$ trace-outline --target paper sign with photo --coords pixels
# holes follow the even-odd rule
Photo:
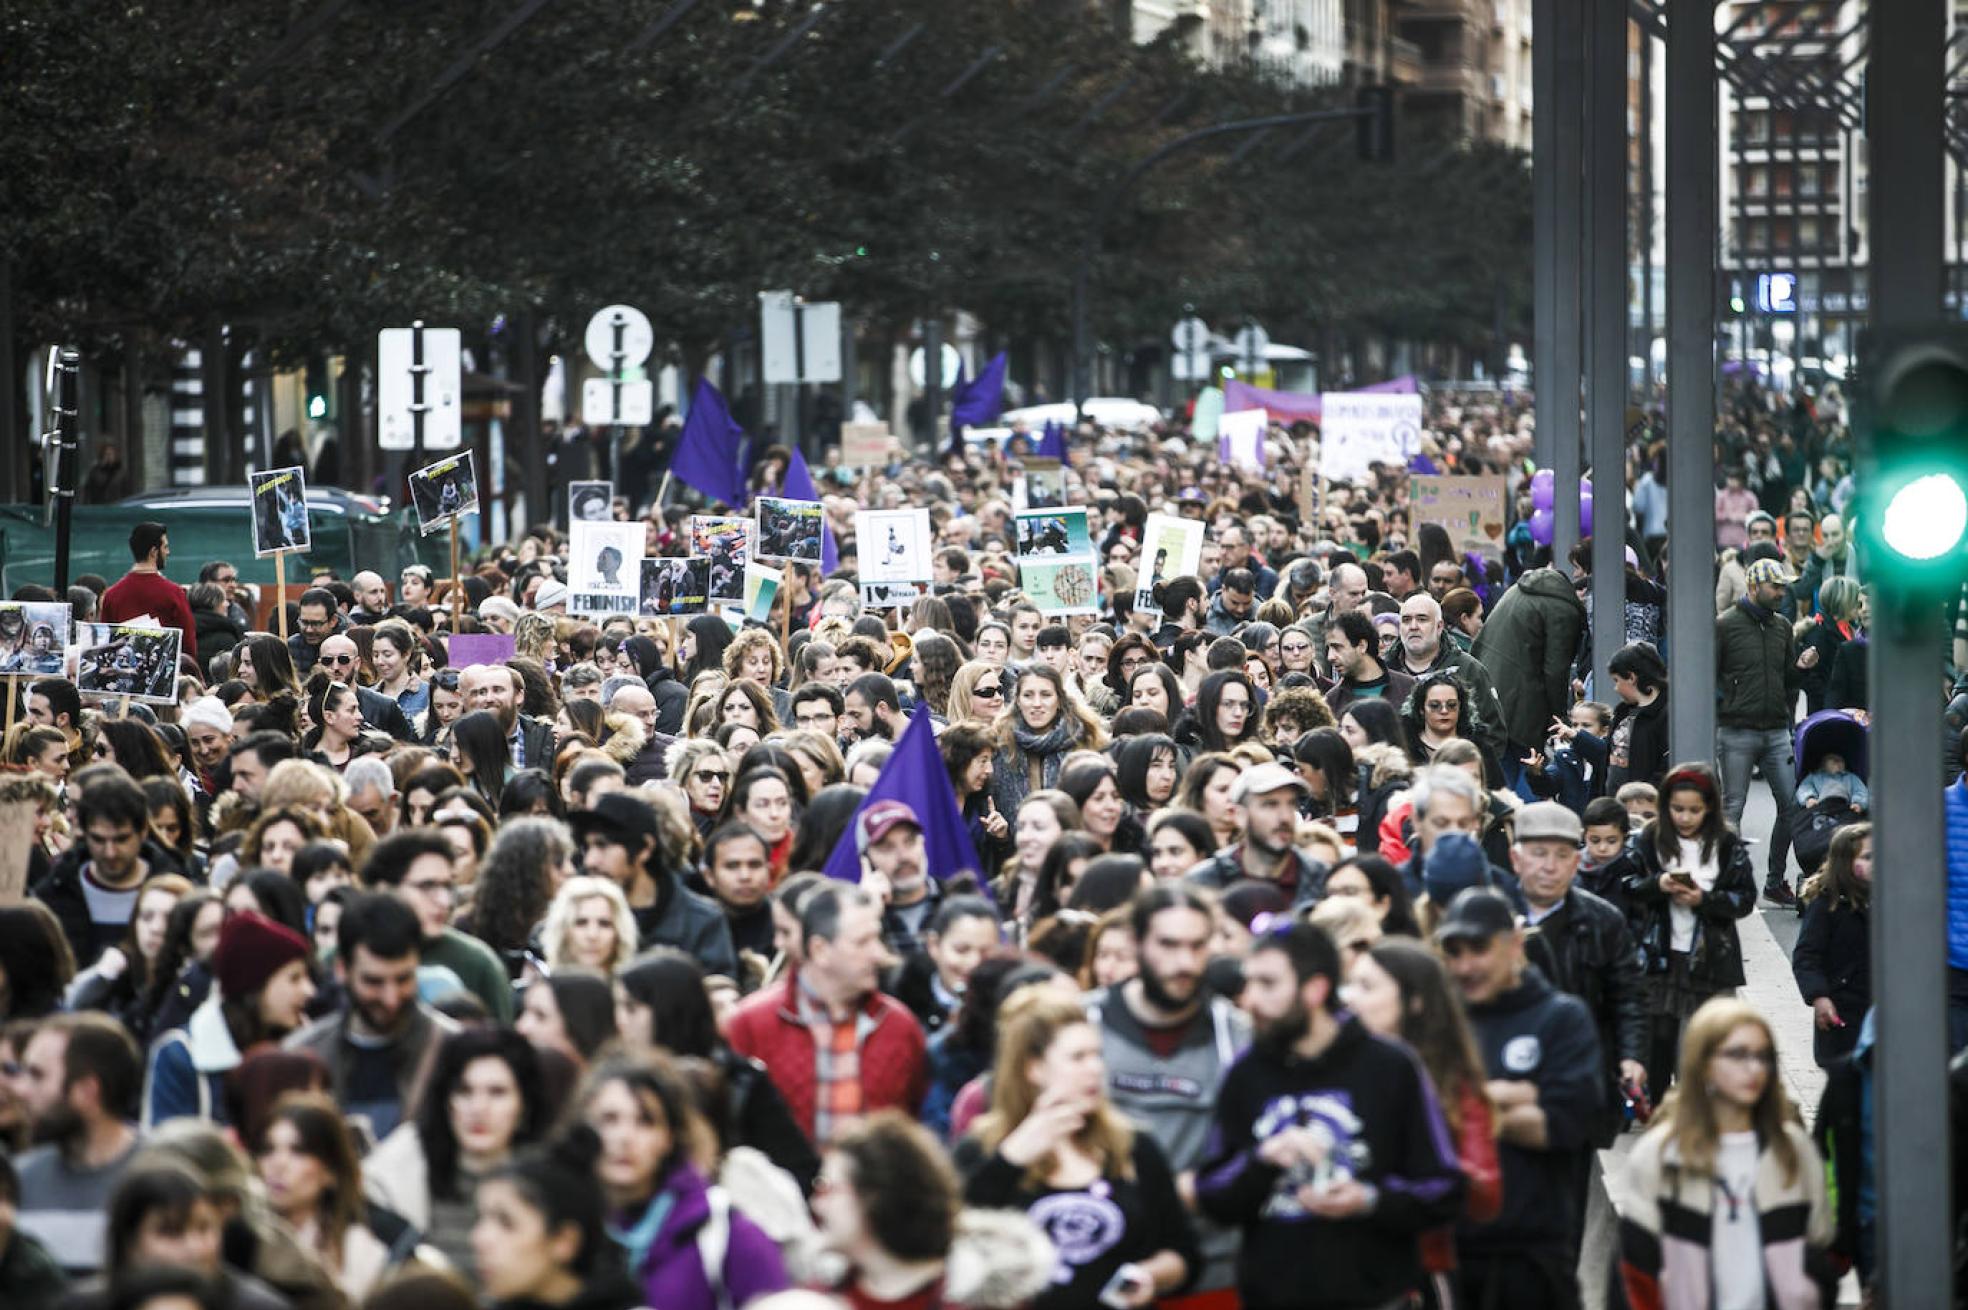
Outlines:
[[[1033,557],[1020,561],[1020,588],[1042,613],[1060,615],[1098,613],[1097,590],[1093,558],[1087,556],[1063,560]]]
[[[427,535],[464,514],[478,512],[479,504],[474,453],[468,449],[436,461],[410,474],[408,479],[411,497],[419,522],[421,532]]]
[[[744,610],[746,619],[759,623],[768,623],[777,594],[783,580],[783,570],[754,561],[746,568]]]
[[[75,625],[79,653],[75,681],[78,691],[87,696],[170,704],[176,702],[176,680],[182,635],[178,628],[133,624],[82,623]]]
[[[927,581],[931,576],[932,537],[928,510],[923,508],[892,510],[862,510],[855,514],[856,537],[861,579],[864,583]]]
[[[288,551],[305,552],[311,547],[311,531],[306,495],[304,470],[300,465],[249,474],[255,556],[261,558]]]
[[[822,507],[819,501],[796,500],[761,496],[756,501],[756,534],[753,548],[759,558],[819,562],[822,557]]]
[[[1151,611],[1159,608],[1153,596],[1154,587],[1166,579],[1199,573],[1206,524],[1202,521],[1155,513],[1149,515],[1144,525],[1135,602],[1136,610]]]
[[[606,521],[613,519],[614,483],[604,480],[569,482],[569,520]]]
[[[1089,523],[1089,511],[1085,508],[1026,510],[1015,514],[1017,555],[1019,559],[1057,557],[1094,557],[1094,550]]]
[[[1035,458],[1026,459],[1022,472],[1013,479],[1013,504],[1015,510],[1058,508],[1066,505],[1066,469],[1058,460]]]
[[[654,617],[703,613],[706,608],[710,562],[706,557],[670,558],[645,558],[641,564],[640,599],[639,614]]]
[[[570,614],[634,614],[638,607],[645,536],[645,526],[639,521],[625,522],[574,521],[570,526],[569,562]]]
[[[64,670],[64,652],[70,641],[71,607],[65,602],[0,602],[0,675],[61,676]]]
[[[756,527],[754,519],[734,516],[696,515],[689,520],[689,550],[692,555],[706,557],[709,562],[708,599],[712,602],[743,603],[745,570],[750,559],[752,535]]]

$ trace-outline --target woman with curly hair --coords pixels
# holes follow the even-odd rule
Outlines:
[[[1000,814],[1016,814],[1029,792],[1057,786],[1064,759],[1071,751],[1083,748],[1098,750],[1106,745],[1106,734],[1099,720],[1076,698],[1069,695],[1062,674],[1043,662],[1033,661],[1017,666],[1012,702],[999,716],[995,727],[999,745],[994,761],[993,799]]]
[[[508,820],[500,826],[479,867],[469,919],[458,926],[485,943],[502,958],[511,981],[518,982],[525,972],[531,936],[547,914],[556,889],[574,874],[574,847],[565,825],[551,818],[525,817]]]
[[[609,977],[634,957],[639,946],[635,919],[619,886],[610,879],[579,874],[566,880],[554,894],[541,929],[542,950],[550,970],[572,967],[584,968]]]
[[[1011,854],[1010,819],[996,808],[991,786],[991,771],[996,742],[988,725],[974,721],[957,721],[937,737],[937,745],[980,862],[981,876],[997,869]]]
[[[949,694],[953,679],[964,661],[957,645],[951,638],[933,630],[923,630],[914,634],[912,656],[913,680],[918,694],[934,715],[947,721]]]
[[[1261,739],[1284,749],[1288,748],[1307,732],[1322,728],[1336,728],[1337,720],[1322,693],[1316,687],[1292,687],[1274,690],[1266,703],[1262,719]]]
[[[263,810],[247,830],[240,848],[241,867],[249,869],[261,868],[284,874],[289,873],[293,857],[302,847],[327,835],[324,825],[315,812],[296,806],[282,805]]]
[[[790,693],[778,687],[786,676],[786,658],[775,635],[762,628],[748,628],[736,634],[721,655],[721,667],[731,681],[749,680],[762,688],[774,688],[781,703],[773,706],[775,716],[783,721],[790,721]]]

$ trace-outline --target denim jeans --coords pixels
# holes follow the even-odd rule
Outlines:
[[[1739,829],[1754,766],[1759,765],[1777,803],[1777,818],[1769,840],[1768,878],[1782,880],[1789,852],[1791,819],[1796,807],[1791,732],[1788,728],[1756,729],[1721,727],[1717,728],[1717,753],[1722,779],[1726,818]]]

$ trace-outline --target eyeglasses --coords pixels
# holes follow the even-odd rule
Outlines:
[[[1772,1069],[1776,1066],[1777,1058],[1773,1049],[1766,1048],[1758,1049],[1738,1047],[1726,1047],[1716,1051],[1715,1056],[1735,1064],[1758,1064],[1767,1069]]]
[[[235,583],[238,581],[238,575],[235,573],[215,577],[213,581],[218,584],[223,585]]]
[[[1284,643],[1279,647],[1283,653],[1294,654],[1308,654],[1314,649],[1310,643]]]
[[[693,772],[693,779],[701,783],[708,783],[713,782],[724,783],[729,781],[731,774],[726,771],[700,769]]]
[[[1425,710],[1429,712],[1442,712],[1453,713],[1459,711],[1459,702],[1452,700],[1447,701],[1437,700],[1431,700],[1424,703]]]
[[[327,618],[313,620],[302,617],[299,621],[299,627],[310,630],[317,630],[331,627],[332,620]]]
[[[356,662],[356,656],[352,654],[342,654],[338,655],[323,655],[319,657],[320,662],[328,664],[341,665],[349,665]]]
[[[986,698],[1002,698],[1003,690],[999,685],[980,685],[973,687],[972,692],[973,698],[981,697]]]

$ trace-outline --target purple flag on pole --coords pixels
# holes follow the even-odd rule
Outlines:
[[[1002,395],[1007,365],[1007,354],[1000,351],[985,365],[974,381],[966,382],[960,376],[952,391],[951,425],[953,434],[965,427],[981,427],[997,422],[1002,410]]]
[[[712,499],[736,508],[746,505],[746,433],[732,418],[721,394],[708,379],[700,379],[693,393],[690,408],[672,460],[671,471],[677,479],[693,487]]]
[[[801,450],[794,445],[781,489],[786,498],[814,501],[821,499]],[[821,566],[823,574],[830,574],[839,568],[838,549],[831,529],[823,512]]]
[[[1034,452],[1035,457],[1057,459],[1063,465],[1069,462],[1065,436],[1065,425],[1052,419],[1045,424]]]
[[[828,877],[859,883],[862,868],[856,834],[861,814],[875,801],[899,800],[913,808],[923,828],[928,876],[942,881],[967,872],[976,875],[981,884],[985,878],[935,740],[932,718],[927,706],[919,706],[888,761],[839,840],[823,871]]]

